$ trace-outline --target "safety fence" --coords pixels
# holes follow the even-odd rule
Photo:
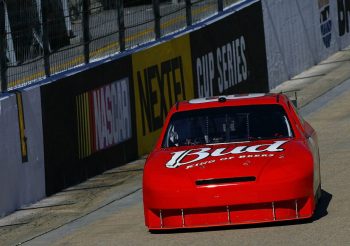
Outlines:
[[[168,34],[178,31],[221,11],[239,0],[26,0],[8,1],[0,0],[0,48],[1,88],[2,92],[24,86],[58,73],[117,53],[160,38]]]

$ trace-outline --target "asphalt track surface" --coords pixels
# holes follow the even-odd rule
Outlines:
[[[350,245],[350,194],[349,190],[350,162],[350,79],[347,79],[305,104],[301,111],[304,116],[318,132],[321,160],[322,197],[313,220],[255,225],[225,227],[196,230],[177,231],[154,234],[149,233],[144,225],[142,201],[142,172],[143,160],[132,163],[95,178],[81,185],[47,199],[56,200],[64,196],[62,208],[57,214],[53,214],[55,208],[46,208],[48,213],[33,208],[29,208],[26,216],[15,213],[12,217],[12,226],[1,225],[5,221],[9,222],[9,216],[0,220],[0,244],[5,245],[21,244],[26,245],[202,245]],[[120,184],[111,185],[111,189],[104,191],[87,193],[89,183],[104,181],[106,187],[108,177],[113,177],[110,182],[118,178],[124,178]],[[74,201],[83,201],[87,197],[92,197],[87,203],[74,209]],[[20,226],[21,216],[31,220],[27,225]],[[61,219],[67,214],[72,214],[68,220]],[[83,210],[91,204],[95,204],[92,209]],[[67,195],[75,192],[79,192],[71,197]],[[83,211],[78,216],[77,209]],[[125,176],[112,176],[124,174]]]

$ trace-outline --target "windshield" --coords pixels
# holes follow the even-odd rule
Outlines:
[[[293,136],[292,131],[284,110],[280,105],[258,105],[254,106],[241,106],[229,107],[213,108],[180,112],[174,114],[171,119],[161,146],[165,148],[169,147],[206,144],[223,143],[239,141],[246,141],[264,139],[289,138]]]

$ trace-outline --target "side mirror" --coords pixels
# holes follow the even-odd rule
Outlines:
[[[304,133],[304,135],[306,139],[310,139],[311,137],[311,135],[307,133]]]
[[[299,108],[298,107],[297,99],[290,99],[290,100],[293,104],[295,108]]]
[[[297,92],[300,90],[296,89],[298,90],[284,91],[279,92],[286,95],[287,95],[289,99],[293,104],[295,108],[298,108],[298,99]]]
[[[290,92],[294,92],[294,97],[290,97],[291,102],[292,102],[296,109],[297,107],[298,109],[298,102],[297,91],[299,90],[294,90],[296,91],[292,91]]]

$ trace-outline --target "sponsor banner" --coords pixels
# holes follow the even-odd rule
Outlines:
[[[338,48],[343,49],[347,48],[350,44],[350,0],[342,0],[332,1],[330,0],[331,10],[333,5],[337,4],[336,5],[336,18],[332,18],[336,20],[337,24],[336,25],[338,28],[339,41],[338,42],[340,46],[341,47]]]
[[[196,97],[208,97],[217,95],[237,93],[260,92],[268,92],[268,87],[267,66],[266,59],[264,29],[261,2],[259,1],[201,29],[195,31],[190,34],[195,94]]]
[[[342,37],[350,34],[350,0],[337,0],[337,6],[338,20],[339,36]],[[332,1],[332,3],[335,3],[335,1]]]
[[[134,95],[133,91],[131,57],[127,56],[117,60],[108,62],[98,66],[62,79],[41,86],[45,161],[46,191],[48,196],[66,187],[83,181],[104,171],[133,160],[137,158],[136,125],[134,106]]]
[[[312,48],[318,53],[315,55],[317,63],[321,61],[336,52],[340,49],[347,47],[350,43],[349,26],[350,17],[348,14],[350,10],[350,0],[338,0],[334,1],[330,0],[315,0],[314,5],[314,10],[311,10],[316,13],[314,18],[311,17],[305,9],[302,13],[305,18],[305,22],[313,21],[312,28],[315,29],[316,37],[316,41],[311,41],[313,46]],[[304,34],[312,37],[310,33],[306,33]]]
[[[170,109],[176,102],[193,98],[193,77],[191,67],[191,60],[189,38],[188,34],[137,53],[132,55],[133,73],[137,127],[138,151],[140,156],[151,151],[159,135],[165,119]]]
[[[77,119],[78,141],[78,152],[79,158],[84,158],[98,151],[106,149],[114,145],[130,139],[132,135],[131,123],[129,82],[128,77],[110,84],[99,88],[76,96]]]
[[[330,13],[330,5],[329,0],[318,0],[318,4],[320,16],[320,27],[322,39],[323,43],[326,48],[329,48],[331,44],[332,36],[332,19]]]

